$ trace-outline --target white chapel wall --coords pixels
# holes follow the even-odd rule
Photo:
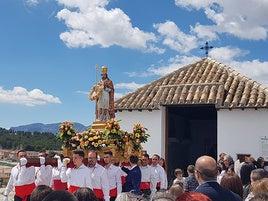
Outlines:
[[[224,152],[230,154],[236,161],[237,157],[237,154],[250,154],[256,159],[260,156],[266,155],[266,161],[268,158],[268,109],[257,109],[259,110],[251,109],[247,109],[243,110],[239,109],[227,110],[220,109],[217,114],[218,118],[218,153]],[[266,136],[267,140],[261,140],[261,136]],[[266,154],[263,154],[265,150],[266,150]]]
[[[153,154],[157,154],[164,157],[165,151],[165,139],[164,128],[165,118],[164,111],[162,110],[158,110],[148,111],[149,110],[136,111],[138,110],[126,111],[125,110],[121,112],[117,112],[115,115],[115,119],[117,120],[121,120],[120,125],[121,129],[125,131],[132,132],[134,123],[140,123],[140,124],[148,129],[147,133],[151,135],[150,136],[148,142],[144,143],[142,143],[143,149],[148,151],[147,152],[151,157]]]

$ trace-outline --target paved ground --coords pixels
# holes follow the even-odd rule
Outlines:
[[[5,188],[0,188],[0,201],[3,201],[4,197],[3,194],[5,190]],[[8,201],[14,201],[14,192],[11,192],[9,196],[8,197]],[[12,167],[8,166],[0,165],[0,168],[10,168]],[[17,163],[12,163],[14,165]]]
[[[4,197],[3,195],[5,188],[0,188],[0,201],[3,201]],[[14,192],[11,192],[8,197],[8,201],[14,201]]]

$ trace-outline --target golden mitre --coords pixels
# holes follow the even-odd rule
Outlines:
[[[107,74],[108,69],[107,66],[102,66],[101,70],[101,74]]]

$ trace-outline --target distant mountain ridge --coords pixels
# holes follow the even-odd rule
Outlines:
[[[33,132],[47,132],[54,133],[54,134],[58,133],[59,129],[61,123],[53,123],[49,124],[37,123],[32,123],[34,124],[23,125],[15,127],[11,127],[10,129],[16,131]],[[80,123],[74,122],[74,126],[73,126],[75,130],[79,131],[79,132],[87,130],[89,126],[86,126]]]

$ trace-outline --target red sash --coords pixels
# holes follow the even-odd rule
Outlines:
[[[28,196],[30,195],[35,188],[35,183],[31,183],[33,184],[28,184],[20,186],[15,186],[15,195],[21,198],[23,200],[21,201],[26,201]]]
[[[117,188],[113,188],[115,189],[110,189],[109,195],[111,196],[109,197],[116,197],[117,195]]]
[[[123,186],[124,185],[126,181],[126,176],[121,176],[121,181]]]
[[[161,185],[160,184],[162,183],[158,182],[157,181],[157,186],[156,187],[160,188]]]
[[[102,189],[97,189],[93,188],[93,191],[98,199],[102,199],[103,200],[104,199],[104,195]]]
[[[71,186],[73,185],[69,186],[68,191],[71,193],[75,192],[75,191],[81,187],[77,186]]]
[[[67,188],[67,182],[61,182],[61,180],[54,180],[53,183],[53,190],[66,190]]]
[[[141,182],[140,185],[140,190],[143,190],[150,189],[150,182]]]

